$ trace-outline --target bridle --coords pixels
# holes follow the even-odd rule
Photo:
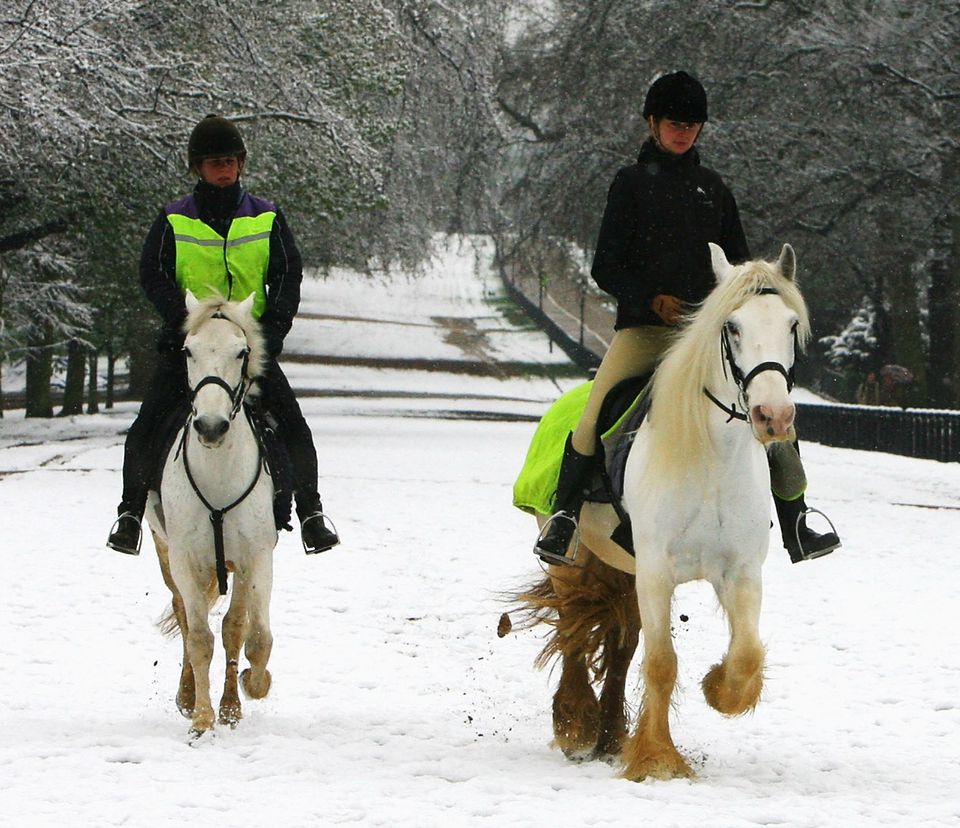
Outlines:
[[[230,397],[233,405],[228,419],[232,422],[243,406],[243,402],[252,383],[248,370],[250,348],[244,350],[240,378],[236,386],[232,387],[219,376],[209,375],[201,379],[191,391],[191,410],[182,429],[182,435],[176,456],[182,455],[184,468],[189,483],[200,501],[207,510],[213,527],[216,571],[220,596],[227,593],[227,575],[223,534],[223,521],[226,514],[245,500],[254,490],[260,479],[265,462],[264,451],[249,411],[245,409],[245,415],[254,434],[258,452],[255,476],[241,495],[228,505],[219,509],[215,508],[204,495],[196,482],[189,464],[187,446],[192,420],[197,414],[194,402],[199,391],[207,385],[214,385],[223,389]],[[227,318],[220,314],[214,314],[212,318]]]
[[[747,391],[750,384],[759,374],[768,371],[774,371],[783,375],[786,381],[788,392],[792,390],[794,383],[794,364],[787,369],[781,363],[773,361],[761,362],[745,374],[734,359],[726,323],[721,330],[722,365],[726,379],[728,366],[738,390],[738,399],[734,405],[727,406],[705,387],[703,389],[705,395],[718,407],[728,415],[727,423],[734,419],[748,421]],[[756,295],[779,295],[779,291],[772,287],[763,287],[756,291]],[[793,333],[795,355],[798,345],[796,329]],[[738,403],[742,411],[736,407]]]

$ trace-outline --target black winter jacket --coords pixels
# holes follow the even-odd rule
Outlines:
[[[663,151],[650,139],[642,147],[636,164],[619,169],[610,187],[591,272],[598,287],[618,299],[616,328],[666,324],[652,311],[651,302],[657,294],[669,294],[689,303],[701,302],[716,284],[707,242],[719,243],[731,262],[740,262],[750,258],[735,199],[718,174],[700,164],[696,147],[678,158]]]
[[[172,227],[162,209],[147,235],[142,251],[139,270],[141,284],[148,298],[161,315],[164,324],[160,337],[160,348],[178,348],[182,342],[181,326],[186,317],[185,295],[176,281],[176,249]],[[299,306],[302,277],[302,259],[284,216],[278,207],[271,232],[268,270],[265,281],[267,289],[267,306],[260,319],[270,356],[275,357],[281,352],[283,340],[290,328]],[[222,236],[226,235],[242,194],[240,183],[222,189],[200,181],[193,190],[200,218]]]

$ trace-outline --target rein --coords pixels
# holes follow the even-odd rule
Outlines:
[[[775,371],[783,375],[787,383],[788,393],[794,386],[794,368],[792,364],[788,371],[781,363],[770,361],[759,363],[745,375],[734,359],[726,326],[721,329],[721,348],[723,353],[722,362],[725,379],[727,375],[727,365],[739,391],[737,400],[743,411],[738,410],[735,404],[728,406],[724,404],[704,386],[703,392],[714,404],[728,415],[727,423],[735,419],[746,422],[748,419],[745,401],[749,384],[761,373],[768,371]],[[779,294],[778,290],[772,287],[764,287],[756,291],[757,295]],[[794,345],[796,354],[796,332],[794,332]]]
[[[195,494],[208,511],[214,534],[215,561],[219,592],[221,596],[227,594],[227,576],[223,530],[224,516],[247,498],[259,482],[265,461],[263,449],[260,439],[255,439],[258,454],[255,476],[244,492],[230,504],[220,509],[215,508],[206,498],[197,484],[191,470],[188,457],[187,446],[191,423],[197,409],[193,408],[182,430],[182,437],[177,453],[182,454],[184,468],[188,480]],[[249,348],[244,356],[240,380],[234,389],[219,376],[209,375],[200,380],[192,391],[191,402],[195,399],[200,389],[206,385],[215,385],[223,389],[230,397],[233,404],[229,418],[232,423],[243,404],[243,401],[251,384],[247,375]],[[256,429],[248,411],[244,411],[247,421],[256,437]]]

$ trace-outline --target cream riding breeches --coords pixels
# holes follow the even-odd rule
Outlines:
[[[597,371],[587,404],[572,438],[572,446],[579,454],[592,455],[595,450],[597,420],[606,394],[622,380],[652,371],[669,344],[673,329],[659,326],[638,326],[617,330]]]

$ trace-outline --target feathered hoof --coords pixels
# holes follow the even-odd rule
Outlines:
[[[683,778],[695,778],[695,773],[680,753],[676,750],[659,752],[636,757],[629,763],[622,774],[623,778],[637,782],[650,778],[664,780]]]
[[[721,662],[713,667],[703,679],[702,688],[704,696],[709,705],[722,714],[728,716],[739,716],[754,710],[759,701],[763,682],[762,670],[758,664],[756,669],[734,680],[729,673],[726,662]]]
[[[272,684],[272,677],[268,669],[263,671],[263,677],[259,680],[255,680],[251,669],[247,668],[240,674],[240,681],[243,692],[248,698],[255,699],[261,699],[267,696]]]

